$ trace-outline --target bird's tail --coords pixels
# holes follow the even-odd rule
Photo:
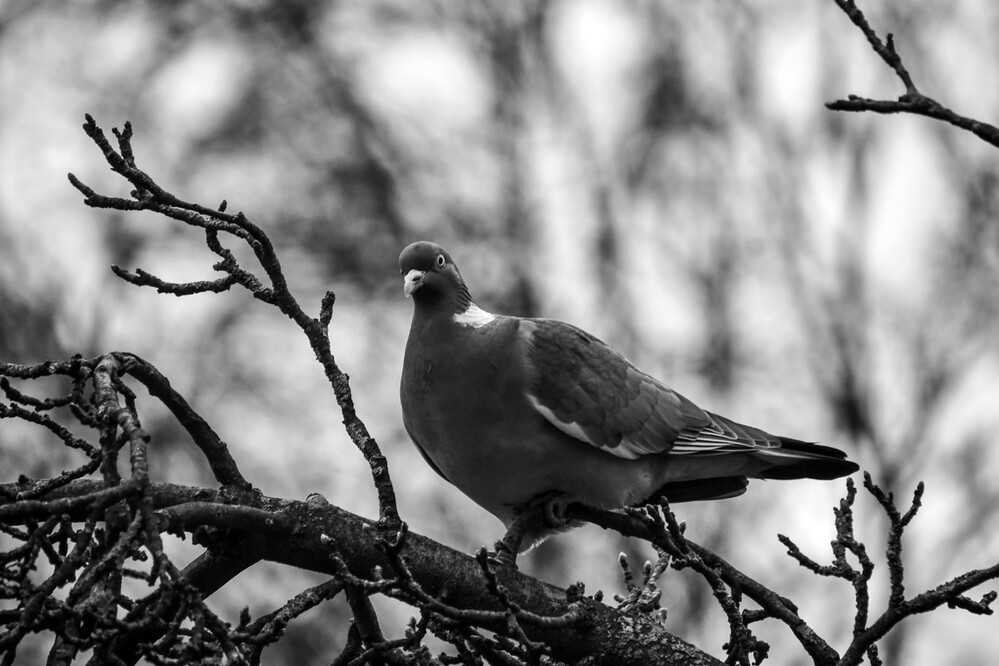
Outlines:
[[[846,453],[836,448],[802,441],[791,438],[777,436],[782,446],[765,449],[760,449],[754,452],[754,456],[773,465],[758,473],[756,478],[784,480],[806,478],[828,480],[842,477],[856,472],[859,468],[857,464],[846,459]]]

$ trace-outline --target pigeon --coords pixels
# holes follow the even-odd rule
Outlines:
[[[729,498],[744,493],[750,479],[834,479],[856,472],[859,466],[838,449],[771,434],[706,411],[640,369],[608,345],[578,327],[556,320],[491,314],[475,304],[452,256],[439,244],[423,241],[406,246],[399,258],[405,296],[413,298],[414,312],[404,357],[400,393],[405,428],[430,468],[504,523],[508,533],[496,546],[501,559],[508,562],[546,537],[575,525],[566,523],[567,508],[577,503],[597,510],[616,510],[665,499],[668,503]]]

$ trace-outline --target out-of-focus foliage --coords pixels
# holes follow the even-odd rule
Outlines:
[[[928,501],[911,537],[909,574],[926,582],[996,558],[995,436],[999,367],[994,331],[999,323],[999,177],[995,152],[969,135],[924,119],[833,114],[821,103],[853,92],[891,98],[899,86],[832,3],[612,2],[193,1],[173,3],[96,1],[75,3],[9,2],[0,11],[0,359],[20,361],[125,348],[153,360],[228,440],[252,481],[269,494],[300,497],[316,490],[348,509],[372,516],[375,503],[363,462],[341,431],[336,406],[305,345],[289,325],[241,294],[173,299],[116,282],[106,266],[142,267],[177,281],[210,277],[211,258],[194,235],[149,216],[122,218],[85,209],[63,175],[70,170],[103,192],[119,188],[78,129],[84,113],[137,126],[141,166],[185,199],[247,211],[280,244],[286,272],[304,304],[334,289],[333,349],[352,378],[358,408],[389,456],[404,515],[414,529],[468,552],[497,538],[502,527],[427,469],[404,437],[396,386],[411,307],[401,295],[395,257],[406,242],[429,237],[450,247],[479,303],[489,310],[562,318],[590,330],[699,403],[767,430],[846,447],[883,485],[905,493],[925,478]],[[816,584],[782,555],[777,530],[818,551],[832,538],[828,510],[844,489],[837,483],[756,484],[738,501],[678,508],[693,536],[799,603],[826,637],[849,631],[848,591]],[[922,0],[869,8],[877,29],[890,32],[919,86],[969,116],[999,117],[994,2]],[[553,583],[617,589],[617,551],[649,554],[593,527],[545,543],[522,566]],[[887,663],[938,663],[944,633],[948,660],[984,661],[989,620],[933,615],[934,632],[921,632],[916,619],[881,652]],[[706,648],[725,622],[698,582],[675,576],[664,584],[670,630]],[[143,418],[175,482],[208,480],[152,413]],[[5,430],[0,443],[1,468],[46,464],[46,451]],[[267,572],[214,602],[223,614],[268,601]],[[779,627],[771,637],[775,664],[797,653]],[[290,644],[302,654],[330,638],[317,630]],[[314,618],[326,631],[335,618]]]

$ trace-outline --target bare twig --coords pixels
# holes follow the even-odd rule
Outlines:
[[[689,568],[699,574],[709,586],[713,595],[728,619],[730,631],[729,641],[723,646],[728,652],[728,663],[748,666],[761,663],[769,653],[769,645],[756,637],[749,628],[741,609],[742,591],[727,580],[722,568],[700,556],[703,549],[697,548],[683,536],[683,528],[672,513],[667,502],[663,499],[659,504],[628,510],[629,515],[644,524],[651,536],[650,540],[657,548],[671,556],[671,567],[678,570]]]
[[[662,550],[656,549],[659,556],[654,566],[650,560],[644,563],[642,572],[643,578],[641,585],[636,583],[626,553],[619,554],[619,565],[622,570],[625,586],[628,592],[628,596],[614,595],[614,599],[618,604],[618,609],[624,612],[636,612],[644,614],[653,614],[661,621],[666,620],[666,610],[661,607],[661,592],[657,583],[671,563],[672,559],[671,555]]]
[[[893,36],[889,33],[883,42],[877,35],[854,0],[833,0],[862,32],[880,58],[892,69],[903,84],[905,91],[897,100],[884,100],[872,99],[851,94],[846,98],[827,103],[826,107],[832,110],[858,112],[867,111],[884,114],[909,113],[934,118],[971,132],[991,145],[999,147],[999,127],[960,115],[918,90],[895,48]]]
[[[644,511],[627,515],[597,510],[574,504],[570,510],[573,518],[582,519],[626,535],[644,539],[664,549],[674,557],[674,564],[684,558],[696,558],[701,562],[696,566],[686,565],[692,570],[705,577],[730,620],[733,635],[745,635],[745,626],[762,618],[758,613],[739,613],[738,602],[726,596],[725,587],[748,597],[760,606],[765,616],[779,620],[787,626],[816,664],[836,664],[839,654],[799,616],[797,607],[794,603],[742,572],[723,558],[683,536],[679,525],[674,518],[667,522],[666,517],[643,516]],[[682,556],[677,560],[677,552]],[[706,573],[710,568],[714,573]]]
[[[851,583],[854,588],[856,612],[854,622],[854,634],[863,631],[868,619],[870,598],[868,585],[875,567],[863,544],[857,540],[854,531],[853,508],[856,497],[856,486],[849,478],[846,483],[847,491],[838,508],[834,510],[837,536],[832,545],[834,559],[832,565],[821,565],[809,558],[786,536],[778,535],[779,540],[787,547],[789,555],[803,567],[820,576],[841,578]],[[850,563],[845,554],[849,552],[856,558],[861,567],[858,571]]]
[[[224,485],[228,485],[247,490],[253,487],[241,474],[225,443],[211,427],[170,384],[169,380],[152,365],[134,354],[119,353],[115,355],[121,362],[123,371],[134,377],[144,385],[152,396],[158,399],[167,407],[203,453],[217,480]]]
[[[225,204],[214,209],[184,201],[163,189],[147,174],[137,167],[131,144],[132,128],[127,122],[122,131],[113,130],[118,146],[117,151],[92,117],[87,115],[83,129],[100,149],[109,165],[136,188],[128,199],[100,195],[69,173],[69,180],[84,196],[88,206],[128,211],[150,210],[205,230],[207,246],[221,259],[213,268],[226,274],[219,280],[188,283],[172,283],[144,271],[132,273],[116,268],[116,274],[133,284],[153,287],[162,292],[178,295],[223,291],[237,284],[247,289],[255,298],[275,306],[299,325],[324,369],[342,413],[346,431],[369,465],[379,501],[379,515],[382,522],[392,530],[400,521],[386,460],[361,419],[357,416],[348,379],[334,359],[327,329],[332,313],[333,297],[329,294],[324,297],[319,318],[312,318],[304,312],[290,291],[273,245],[265,233],[242,213],[227,214]],[[256,276],[240,267],[233,254],[219,243],[219,232],[229,234],[247,243],[263,268],[269,285],[265,286]]]
[[[335,598],[344,588],[343,582],[334,578],[303,591],[291,599],[280,608],[252,622],[249,622],[248,611],[244,613],[245,617],[237,631],[245,633],[245,641],[255,646],[251,656],[251,661],[259,660],[260,653],[266,645],[277,641],[283,634],[290,621],[326,601]]]
[[[916,515],[921,504],[924,488],[923,483],[917,484],[910,507],[904,514],[897,509],[893,496],[874,484],[870,474],[865,474],[864,487],[883,509],[889,520],[886,555],[889,578],[889,596],[886,610],[872,623],[868,623],[870,593],[869,586],[874,565],[862,543],[858,542],[853,531],[852,511],[857,492],[852,480],[847,480],[847,494],[836,513],[837,538],[832,542],[834,559],[832,565],[820,565],[806,556],[785,536],[780,537],[791,555],[799,564],[818,575],[845,579],[854,586],[857,606],[852,642],[837,663],[844,665],[860,664],[865,656],[873,663],[878,659],[876,643],[901,621],[913,615],[931,611],[944,605],[965,610],[975,614],[992,614],[991,605],[997,597],[995,592],[986,593],[979,601],[971,600],[963,594],[987,581],[999,578],[999,564],[985,569],[971,571],[910,599],[905,598],[902,541],[904,530]],[[848,552],[856,556],[861,568],[856,570],[844,556]]]

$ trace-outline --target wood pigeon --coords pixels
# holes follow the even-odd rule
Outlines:
[[[638,505],[663,497],[672,502],[728,498],[744,493],[749,479],[832,479],[853,473],[859,468],[838,449],[773,435],[706,411],[636,367],[622,355],[587,332],[561,321],[490,314],[475,305],[454,261],[445,249],[431,242],[416,242],[403,249],[399,259],[405,294],[412,297],[415,305],[401,377],[401,401],[405,428],[430,467],[505,524],[509,533],[496,547],[513,556],[568,525],[559,522],[559,511],[573,503],[609,510]]]

